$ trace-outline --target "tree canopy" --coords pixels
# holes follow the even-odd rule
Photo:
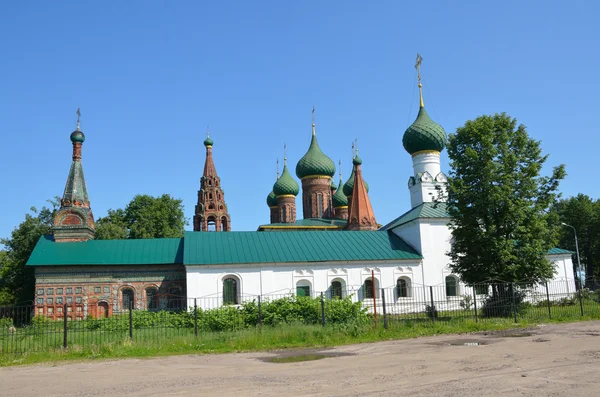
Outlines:
[[[576,196],[561,200],[553,207],[553,211],[557,214],[561,221],[574,227],[577,233],[579,245],[580,260],[585,270],[586,286],[590,286],[596,283],[599,273],[598,265],[600,262],[600,200],[594,200],[588,196],[583,194],[579,194]],[[576,248],[573,230],[567,227],[563,227],[560,234],[560,244],[561,248],[569,249],[575,252]],[[577,262],[575,255],[573,259],[575,267]]]
[[[124,209],[109,210],[107,216],[100,218],[96,221],[96,239],[118,239],[165,238],[182,237],[184,233],[184,227],[187,223],[184,214],[182,200],[173,198],[167,194],[157,197],[153,197],[149,195],[136,195]]]
[[[554,167],[551,176],[540,176],[541,170],[548,157],[542,154],[540,142],[530,138],[524,125],[517,125],[517,120],[503,113],[482,116],[470,121],[449,136],[448,151],[450,162],[447,197],[448,210],[452,219],[451,228],[453,242],[449,254],[451,260],[450,269],[468,283],[525,281],[534,282],[552,278],[553,267],[545,255],[557,242],[559,225],[557,218],[548,212],[557,199],[559,181],[566,176],[564,165]]]
[[[59,202],[49,200],[53,208],[44,207],[38,211],[35,207],[31,207],[31,213],[25,215],[25,220],[12,231],[10,238],[1,238],[0,242],[6,247],[4,252],[0,257],[0,279],[2,280],[0,288],[0,305],[6,305],[24,303],[30,303],[34,295],[35,281],[34,270],[25,266],[29,257],[40,237],[46,234],[50,233],[54,211]]]

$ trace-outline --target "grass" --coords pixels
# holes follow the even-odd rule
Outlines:
[[[78,360],[137,358],[186,354],[208,354],[238,352],[267,351],[280,349],[303,348],[324,348],[349,344],[402,339],[444,334],[454,334],[520,328],[537,325],[540,321],[534,320],[521,320],[516,324],[509,318],[481,320],[477,322],[471,318],[455,318],[448,321],[434,321],[413,320],[391,321],[388,329],[384,329],[381,319],[376,327],[371,324],[346,324],[322,326],[316,325],[293,324],[274,327],[252,328],[239,331],[202,333],[196,337],[191,329],[144,329],[134,330],[134,337],[131,341],[126,333],[106,333],[103,338],[94,339],[92,335],[87,335],[88,342],[75,334],[69,341],[69,347],[65,352],[60,349],[18,354],[6,353],[0,355],[0,366],[5,366]],[[600,318],[596,315],[583,317],[570,315],[561,316],[558,312],[553,312],[553,319],[543,318],[541,322],[570,322]],[[62,342],[62,335],[59,332],[57,341]]]

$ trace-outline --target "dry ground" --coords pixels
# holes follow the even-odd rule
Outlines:
[[[600,396],[600,321],[541,326],[534,329],[495,333],[430,337],[408,340],[346,346],[318,352],[337,356],[314,361],[280,364],[265,361],[270,357],[293,354],[289,351],[284,352],[171,357],[154,359],[109,361],[0,368],[0,396],[7,396],[172,396],[366,396],[502,396]],[[530,331],[528,336],[515,336]]]

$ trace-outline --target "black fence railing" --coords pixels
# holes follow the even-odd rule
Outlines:
[[[408,322],[458,322],[467,321],[480,322],[501,320],[511,322],[588,317],[600,318],[600,291],[576,290],[573,280],[539,284],[517,283],[466,285],[415,286],[405,282],[389,288],[370,288],[363,286],[329,290],[318,294],[304,288],[294,294],[236,295],[189,298],[174,297],[161,307],[136,310],[131,302],[129,308],[110,307],[104,302],[53,306],[51,311],[32,305],[0,307],[0,354],[35,352],[69,349],[98,348],[114,343],[163,343],[177,337],[192,337],[213,332],[234,332],[261,327],[279,327],[291,324],[323,326],[354,323],[370,324],[374,323],[389,327]]]

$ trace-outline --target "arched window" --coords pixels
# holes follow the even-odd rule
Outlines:
[[[343,287],[342,282],[338,280],[334,280],[331,284],[330,291],[331,298],[337,298],[342,299],[343,297]]]
[[[374,283],[371,277],[370,277],[365,280],[365,281],[363,285],[363,295],[365,299],[373,299],[375,296],[375,292],[374,290],[378,289],[379,285],[378,281],[375,277],[375,279]]]
[[[133,289],[129,288],[126,288],[122,290],[122,305],[121,309],[123,310],[127,310],[131,308],[133,308],[134,298],[135,297]]]
[[[181,289],[178,287],[170,287],[168,290],[168,308],[171,310],[181,310],[183,301],[182,303]]]
[[[296,295],[299,297],[310,297],[311,295],[311,283],[307,280],[301,280],[297,282],[296,287]]]
[[[228,224],[227,219],[226,217],[222,217],[221,222],[221,230],[223,231],[227,231],[228,229]]]
[[[239,284],[237,278],[231,276],[227,276],[223,281],[223,304],[227,305],[230,304],[239,304],[238,292],[239,290],[238,286]]]
[[[216,231],[216,221],[214,217],[209,217],[207,223],[207,231]]]
[[[451,275],[450,275],[445,278],[446,290],[446,296],[450,297],[451,296],[457,296],[458,288],[458,281],[456,277]]]
[[[324,209],[323,202],[323,196],[320,192],[318,195],[317,193],[317,217],[322,218],[323,214],[323,207]]]
[[[410,285],[410,279],[406,277],[400,277],[402,278],[398,278],[396,287],[397,297],[399,298],[403,298],[411,296]]]
[[[280,213],[280,222],[282,223],[286,223],[287,221],[287,214],[286,207],[282,207]]]
[[[153,287],[151,287],[146,289],[146,309],[149,310],[154,310],[158,309],[158,300],[157,289]]]

